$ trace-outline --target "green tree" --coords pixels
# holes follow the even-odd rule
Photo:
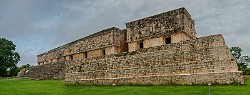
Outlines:
[[[9,75],[7,76],[17,76],[17,74],[20,70],[21,69],[16,66],[12,66],[14,67],[11,67],[9,71]]]
[[[11,69],[16,67],[16,65],[18,62],[19,60],[20,62],[20,57],[18,53],[16,52],[15,51],[16,45],[13,44],[13,42],[8,40],[4,38],[0,38],[0,76],[8,76],[7,70],[11,70]]]
[[[19,67],[20,70],[24,69],[28,69],[32,67],[33,67],[33,66],[29,64],[24,64],[26,65],[21,65],[23,66]]]
[[[241,56],[242,49],[239,47],[231,47],[230,50],[233,56],[236,60],[237,62],[238,60]]]
[[[239,47],[231,47],[230,50],[237,63],[238,67],[239,70],[244,72],[242,73],[245,74],[250,74],[249,69],[247,66],[248,66],[248,63],[250,63],[250,59],[249,56],[243,56],[241,55],[242,49]]]

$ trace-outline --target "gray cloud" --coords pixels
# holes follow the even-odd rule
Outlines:
[[[226,41],[229,46],[240,46],[243,50],[244,54],[250,55],[250,50],[247,49],[250,45],[248,35],[250,34],[249,21],[250,16],[249,12],[250,8],[250,0],[191,0],[193,1],[185,0],[153,0],[151,1],[145,0],[81,0],[23,0],[0,0],[0,37],[4,37],[13,41],[17,46],[17,50],[20,54],[22,58],[18,65],[20,65],[29,63],[35,65],[36,63],[36,55],[44,52],[77,39],[91,34],[106,28],[112,27],[113,26],[121,28],[125,28],[125,23],[145,17],[164,12],[181,7],[186,7],[187,9],[195,20],[198,36],[210,35],[219,33],[224,35]]]
[[[213,1],[209,0],[205,1],[197,0],[193,3],[195,6],[191,5],[189,8],[194,19],[195,19],[196,27],[198,34],[198,36],[206,35],[217,34],[219,33],[224,35],[226,41],[228,46],[238,46],[242,48],[243,50],[243,54],[250,55],[248,48],[249,47],[248,36],[250,33],[250,29],[249,27],[250,23],[249,16],[250,18],[249,9],[250,9],[249,0],[225,0]]]

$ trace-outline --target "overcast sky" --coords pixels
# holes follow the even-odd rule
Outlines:
[[[244,55],[250,55],[250,4],[250,0],[0,0],[0,37],[6,38],[12,41],[16,44],[16,48],[22,58],[18,66],[25,64],[29,64],[36,65],[36,55],[37,55],[67,43],[94,33],[101,30],[111,27],[125,28],[125,23],[142,18],[150,16],[178,8],[185,7],[189,12],[195,21],[195,25],[198,37],[216,34],[223,34],[227,44],[229,47],[234,46],[242,47]]]

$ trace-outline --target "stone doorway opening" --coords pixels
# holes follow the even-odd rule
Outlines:
[[[165,44],[170,44],[171,42],[171,37],[166,37],[165,40]]]

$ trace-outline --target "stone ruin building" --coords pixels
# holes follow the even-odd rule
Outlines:
[[[119,85],[134,85],[138,84],[143,85],[154,85],[177,84],[205,84],[209,83],[218,84],[229,84],[233,83],[244,84],[243,74],[238,69],[236,62],[225,43],[223,36],[221,34],[213,35],[197,38],[196,34],[194,21],[191,16],[185,8],[181,8],[126,23],[126,29],[121,29],[113,27],[100,31],[96,33],[69,43],[39,55],[37,57],[38,66],[32,68],[28,71],[19,77],[27,77],[35,79],[65,79],[65,84],[85,84],[108,85],[116,84]]]

